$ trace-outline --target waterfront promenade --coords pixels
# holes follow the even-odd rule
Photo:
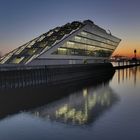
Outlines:
[[[117,61],[111,62],[114,68],[116,69],[120,69],[133,67],[138,66],[140,65],[140,60],[136,61],[135,62],[133,61]]]
[[[138,66],[140,65],[140,61],[136,62],[138,63],[120,62],[112,62],[112,66],[111,63],[89,64],[73,65],[65,65],[45,66],[39,66],[19,65],[0,65],[0,89],[19,88],[29,87],[43,85],[51,86],[54,85],[68,83],[89,79],[93,79],[97,81],[106,77],[115,72],[115,70],[120,69]]]
[[[114,71],[114,70],[111,64],[111,63],[100,63],[96,64],[91,64],[71,65],[59,65],[49,66],[31,66],[25,65],[27,66],[17,65],[13,65],[11,66],[7,65],[3,65],[0,69],[0,88],[4,89],[9,88],[21,88],[25,87],[36,86],[44,84],[48,86],[51,85],[61,84],[64,83],[75,82],[80,80],[91,79],[99,80],[115,72]]]

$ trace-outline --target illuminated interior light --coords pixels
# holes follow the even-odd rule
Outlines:
[[[68,49],[62,48],[58,48],[59,51],[66,51]]]
[[[74,45],[76,43],[69,41],[66,43],[69,45]]]
[[[87,89],[83,89],[83,96],[86,97],[88,93]]]
[[[37,42],[38,42],[42,41],[45,37],[44,35],[40,37]]]
[[[24,58],[25,57],[22,57],[18,58],[14,58],[12,61],[12,63],[17,64],[21,62]]]
[[[88,34],[85,32],[81,32],[82,35],[86,36]]]
[[[82,38],[78,36],[75,36],[76,41],[77,40],[81,40]]]
[[[54,32],[52,31],[47,34],[48,37],[52,35]]]
[[[15,53],[17,55],[21,53],[24,49],[25,47],[26,49],[27,44],[24,45],[19,48],[18,49]]]
[[[3,58],[3,59],[0,63],[0,64],[4,64],[9,58],[10,60],[10,58],[17,50],[16,48],[15,50],[8,54],[4,57]]]

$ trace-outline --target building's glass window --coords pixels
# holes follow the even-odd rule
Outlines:
[[[72,48],[58,48],[57,51],[56,51],[52,54],[67,55],[73,55],[82,56],[86,56],[101,57],[109,57],[111,54],[113,52],[105,49],[101,49],[89,50],[78,49]]]
[[[52,54],[69,55],[85,56],[102,57],[109,57],[112,53],[116,47],[116,42],[111,41],[106,39],[102,37],[96,36],[92,36],[94,35],[82,31],[80,34],[74,37],[70,40],[64,43],[61,47],[57,49],[57,51]]]
[[[58,54],[65,55],[67,54],[67,49],[63,48],[58,48]]]
[[[90,39],[83,37],[76,36],[70,41],[73,41],[78,43],[82,43],[95,46],[98,47],[102,47],[111,49],[115,49],[116,47],[116,46],[109,44],[96,40]]]
[[[75,36],[75,41],[81,41],[82,38],[78,36]]]
[[[50,37],[54,32],[55,31],[50,31],[47,35],[47,37]]]
[[[20,58],[16,57],[11,61],[11,63],[18,64],[25,58],[23,57],[18,57]]]
[[[14,53],[17,55],[19,54],[26,48],[27,44],[26,44],[22,46]]]
[[[87,36],[87,33],[83,31],[80,33],[80,34],[84,36]]]
[[[42,41],[45,37],[44,35],[40,37],[37,41],[38,42]]]
[[[116,41],[109,39],[105,34],[103,38],[103,35],[99,35],[91,33],[90,33],[83,31],[80,33],[79,32],[79,36],[81,36],[91,39],[105,43],[115,46],[119,45],[118,44],[118,42],[114,42]]]
[[[67,45],[74,45],[76,43],[69,41],[68,40]]]
[[[27,54],[31,55],[35,53],[37,50],[37,48],[33,48],[28,50]]]
[[[5,54],[5,58],[4,56],[3,58],[0,62],[0,64],[3,64],[7,62],[17,50],[16,48],[15,50],[11,52],[6,55]]]
[[[28,45],[27,44],[27,48],[31,48],[36,42],[38,39],[38,38],[33,39],[35,40],[30,41]]]

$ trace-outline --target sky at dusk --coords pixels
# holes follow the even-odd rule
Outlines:
[[[112,33],[114,35],[122,39],[121,43],[114,53],[114,55],[118,54],[119,55],[129,56],[133,56],[133,50],[137,48],[137,54],[140,58],[140,0],[0,0],[0,51],[4,54],[15,48],[16,48],[30,40],[48,31],[48,30],[57,26],[60,26],[68,22],[71,22],[75,20],[80,20],[82,21],[88,19],[94,21],[94,23],[107,30],[109,29]]]

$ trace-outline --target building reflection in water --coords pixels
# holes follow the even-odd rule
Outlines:
[[[40,117],[44,119],[50,119],[51,121],[64,122],[62,123],[74,124],[78,125],[89,124],[97,119],[103,112],[107,110],[117,101],[118,101],[118,98],[111,88],[110,88],[108,84],[106,85],[102,84],[101,86],[95,87],[91,87],[85,88],[76,92],[75,93],[70,95],[66,98],[60,100],[53,103],[36,109],[31,111],[30,113],[38,117]]]
[[[133,68],[129,68],[118,70],[117,71],[117,77],[119,78],[117,78],[119,85],[122,81],[122,83],[125,81],[129,80],[133,80],[134,85],[136,85],[137,79],[140,78],[140,67],[131,67]]]

